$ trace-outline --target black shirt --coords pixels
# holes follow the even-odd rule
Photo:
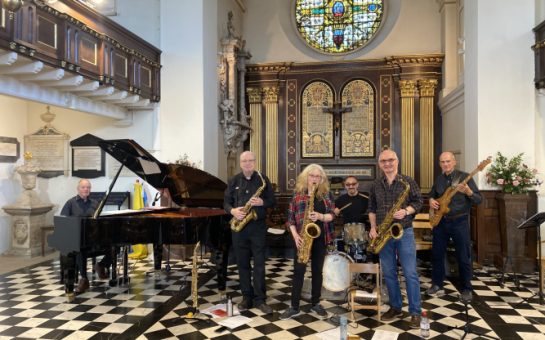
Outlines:
[[[482,197],[473,179],[469,179],[468,185],[474,194],[470,197],[458,191],[453,197],[449,205],[450,211],[446,216],[455,216],[465,214],[469,214],[472,204],[480,204],[482,200]],[[469,175],[466,173],[458,170],[454,170],[448,176],[444,173],[438,176],[430,192],[430,197],[436,199],[442,196],[446,189],[451,186],[455,186],[464,180]]]
[[[67,201],[62,209],[60,214],[63,216],[89,217],[93,215],[98,206],[98,202],[96,200],[88,198],[87,200],[82,199],[79,195],[75,196]]]
[[[342,215],[344,223],[362,223],[366,222],[365,214],[368,208],[368,198],[363,195],[364,194],[358,192],[358,194],[354,196],[351,196],[347,194],[344,194],[338,197],[335,201],[335,207],[339,209],[351,203],[351,205],[347,207],[340,212]]]
[[[244,206],[262,185],[262,182],[258,174],[254,171],[249,180],[247,179],[242,172],[236,175],[229,180],[228,186],[224,194],[224,208],[226,212],[230,213],[231,209]],[[257,220],[264,220],[266,216],[266,209],[275,205],[276,201],[270,180],[263,174],[262,175],[267,185],[259,197],[263,199],[263,206],[255,206],[254,208],[257,214]]]

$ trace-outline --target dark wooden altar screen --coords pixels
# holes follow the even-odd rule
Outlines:
[[[424,192],[428,192],[438,169],[436,158],[441,149],[441,116],[437,106],[437,101],[441,78],[441,67],[443,59],[441,55],[391,57],[383,59],[299,64],[288,63],[249,65],[246,84],[247,111],[251,117],[252,131],[248,147],[257,155],[259,169],[267,174],[275,185],[281,203],[292,195],[297,174],[308,164],[317,163],[323,166],[330,177],[341,177],[355,173],[360,180],[360,189],[365,191],[378,174],[378,155],[383,148],[390,147],[396,151],[400,159],[401,172],[414,177]],[[302,97],[306,89],[318,82],[331,90],[333,96],[323,105],[331,109],[334,103],[342,104],[341,110],[350,105],[340,96],[348,83],[358,80],[373,91],[372,105],[374,110],[373,149],[364,156],[352,157],[341,154],[341,132],[348,127],[340,126],[341,118],[331,119],[332,115],[324,112],[324,119],[329,119],[333,133],[333,153],[328,156],[315,157],[303,154],[303,106],[308,104]],[[280,204],[280,212],[285,215],[284,205]],[[339,128],[335,134],[335,125]]]

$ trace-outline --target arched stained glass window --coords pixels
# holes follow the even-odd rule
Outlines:
[[[368,43],[380,27],[383,17],[384,5],[382,0],[295,0],[295,19],[297,28],[300,35],[310,46],[319,51],[330,54],[341,54],[355,51]]]

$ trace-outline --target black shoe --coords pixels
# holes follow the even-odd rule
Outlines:
[[[328,314],[327,313],[325,309],[320,304],[316,304],[311,307],[311,311],[315,313],[319,316],[323,318],[327,317]]]
[[[264,302],[255,307],[265,314],[271,314],[273,313],[273,309],[265,303]]]
[[[282,320],[290,319],[300,314],[300,310],[299,309],[295,309],[292,307],[290,307],[280,315],[279,319]]]
[[[421,321],[421,316],[419,315],[411,315],[410,326],[410,328],[415,329],[417,329],[421,327],[420,323]]]
[[[385,321],[389,321],[397,318],[401,318],[403,315],[403,311],[401,310],[396,309],[392,307],[390,307],[388,311],[384,313],[381,317],[381,319]]]
[[[252,308],[252,300],[247,298],[243,298],[243,299],[238,305],[238,307],[239,311],[243,311],[248,310]]]

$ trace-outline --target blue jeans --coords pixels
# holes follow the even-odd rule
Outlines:
[[[465,215],[458,218],[452,219],[442,218],[440,223],[433,229],[432,258],[432,283],[442,288],[445,275],[445,256],[449,238],[452,238],[454,244],[456,257],[458,262],[460,284],[459,288],[461,292],[472,289],[471,281],[472,275],[471,249],[470,232],[468,218],[469,216]]]
[[[414,229],[411,227],[405,229],[402,237],[398,240],[390,239],[385,245],[379,254],[382,268],[383,276],[388,290],[390,307],[401,310],[402,306],[402,298],[397,273],[398,268],[397,263],[398,258],[401,265],[406,282],[408,301],[409,299],[409,313],[412,315],[421,315],[421,305],[420,286],[418,274],[416,270],[416,250],[414,236]]]

